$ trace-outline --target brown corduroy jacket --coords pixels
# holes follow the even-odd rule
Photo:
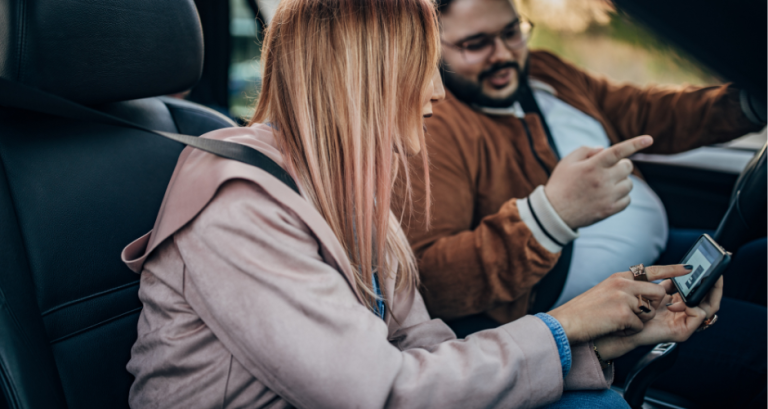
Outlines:
[[[413,206],[405,209],[404,228],[418,257],[424,298],[432,316],[448,319],[484,312],[501,324],[524,316],[529,308],[532,287],[555,265],[559,255],[548,251],[538,243],[519,215],[515,199],[528,197],[536,187],[547,183],[547,172],[534,156],[534,150],[550,172],[557,163],[538,116],[528,113],[523,120],[511,115],[495,116],[476,111],[449,94],[445,101],[434,106],[434,116],[426,121],[432,197],[430,230],[425,229],[424,211],[425,183],[419,175],[422,171],[420,164],[413,161]],[[671,154],[710,144],[726,141],[758,129],[741,111],[737,90],[729,86],[695,87],[639,87],[619,84],[591,75],[547,52],[534,50],[530,54],[530,76],[553,87],[558,98],[594,118],[602,124],[611,143],[646,134],[653,136],[656,142],[645,152]],[[530,128],[531,141],[525,132],[524,123]]]

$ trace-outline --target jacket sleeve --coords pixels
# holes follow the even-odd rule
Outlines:
[[[430,319],[420,295],[416,291],[415,299],[409,312],[404,318],[401,327],[395,331],[390,338],[390,342],[402,350],[414,348],[422,348],[432,352],[444,342],[455,340],[455,335],[451,329],[439,319]],[[570,346],[571,368],[564,380],[564,390],[592,390],[609,388],[613,381],[614,369],[613,364],[603,370],[593,350],[594,344],[590,342]],[[484,334],[477,333],[469,336],[468,340]],[[532,318],[528,316],[526,320]]]
[[[691,86],[657,86],[639,87],[628,84],[617,84],[605,78],[591,75],[564,61],[558,59],[564,70],[574,76],[574,81],[580,81],[586,89],[586,94],[604,114],[616,131],[619,138],[623,140],[646,134],[653,136],[655,140],[654,145],[644,152],[669,154],[677,153],[703,146],[728,141],[748,133],[760,130],[762,126],[751,122],[742,110],[738,90],[729,84],[703,87]]]
[[[572,366],[570,371],[565,378],[564,386],[564,390],[590,390],[605,389],[609,388],[613,381],[614,373],[614,365],[610,365],[603,370],[593,350],[594,344],[590,342],[571,346],[572,356]]]
[[[522,408],[534,407],[559,399],[564,384],[555,342],[547,326],[536,317],[525,317],[512,323],[459,340],[454,339],[439,321],[429,322],[417,297],[414,302],[415,314],[404,320],[411,328],[404,331],[404,337],[412,337],[411,347],[402,351],[387,339],[387,325],[358,301],[342,274],[320,259],[318,242],[298,217],[272,200],[257,185],[237,180],[225,185],[197,218],[174,237],[185,265],[184,296],[196,313],[233,355],[252,375],[293,405],[300,407],[325,408],[362,407],[481,407]],[[600,386],[606,379],[590,378],[585,382]]]
[[[424,298],[430,313],[434,317],[450,319],[487,311],[502,304],[520,300],[555,264],[559,256],[559,249],[548,250],[537,241],[531,230],[522,219],[516,198],[509,200],[495,213],[476,222],[475,203],[478,192],[477,180],[484,164],[482,142],[472,134],[472,126],[445,116],[437,116],[427,121],[432,204],[430,226],[426,228],[424,207],[427,190],[420,161],[412,161],[411,176],[412,198],[411,205],[405,204],[403,227],[418,259]],[[395,201],[395,215],[400,214],[399,203]],[[520,315],[527,313],[524,306]]]

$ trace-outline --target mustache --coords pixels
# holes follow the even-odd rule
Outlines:
[[[499,63],[495,64],[487,69],[481,72],[478,77],[478,81],[481,82],[490,76],[501,70],[508,68],[514,68],[517,72],[519,76],[521,69],[518,63],[514,61],[506,61],[508,62]]]

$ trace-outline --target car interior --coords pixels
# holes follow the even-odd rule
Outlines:
[[[723,8],[720,2],[708,1],[615,0],[616,7],[643,23],[665,39],[675,44],[721,76],[765,100],[765,91],[768,86],[766,59],[766,5],[762,2],[736,1]],[[670,225],[678,228],[717,229],[729,206],[737,178],[765,144],[765,136],[752,135],[726,144],[707,147],[676,155],[660,155],[638,154],[633,160],[649,184],[660,197],[666,208]],[[759,219],[749,221],[757,226],[751,237],[742,237],[743,243],[752,238],[765,236],[765,212],[762,212],[762,224]],[[696,207],[687,206],[688,201],[696,202]],[[764,203],[765,198],[755,197],[758,202]]]
[[[131,376],[125,369],[136,334],[136,323],[142,306],[137,296],[138,276],[129,271],[119,258],[120,248],[151,229],[182,145],[133,129],[65,119],[32,112],[4,108],[0,110],[0,155],[2,159],[2,257],[4,264],[0,280],[2,388],[7,408],[101,408],[126,407]],[[203,67],[203,37],[197,11],[192,1],[121,1],[105,3],[48,1],[26,2],[3,0],[0,5],[6,24],[1,24],[2,76],[87,105],[156,130],[196,135],[235,124],[228,118],[201,105],[161,96],[193,87]]]
[[[138,298],[139,278],[123,264],[118,255],[128,243],[152,229],[168,183],[183,145],[133,128],[79,120],[0,105],[0,260],[0,408],[128,408],[128,391],[133,380],[126,367],[136,335],[136,325],[142,306]],[[107,2],[56,0],[0,0],[0,78],[28,85],[158,131],[198,136],[219,128],[237,126],[231,118],[198,103],[166,96],[200,85],[189,98],[206,104],[225,92],[226,72],[220,66],[227,44],[228,16],[214,5],[227,2],[182,0],[114,0]],[[692,160],[687,157],[639,156],[637,164],[664,202],[673,226],[718,229],[715,238],[727,248],[766,234],[766,147],[758,141],[755,146],[709,146],[709,155],[735,156],[730,167],[718,166],[719,160]],[[765,2],[739,2],[724,16],[711,1],[616,0],[616,5],[659,30],[725,77],[753,91],[765,101],[766,45],[764,36],[739,43],[743,49],[696,47],[708,41],[728,43],[729,39],[766,32]],[[634,370],[622,390],[631,407],[666,408],[691,407],[684,399],[647,392],[658,375],[675,363],[676,343],[659,344]],[[739,22],[715,33],[711,26],[724,20]],[[682,204],[693,197],[701,203],[693,212]],[[697,13],[689,12],[695,2]]]

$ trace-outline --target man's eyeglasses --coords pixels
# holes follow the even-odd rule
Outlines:
[[[496,42],[496,38],[500,38],[508,50],[512,51],[520,49],[526,44],[530,37],[534,26],[530,21],[523,19],[517,19],[500,31],[494,34],[484,34],[471,37],[457,43],[449,43],[441,40],[442,44],[460,51],[468,64],[473,64],[485,60],[495,52]]]

